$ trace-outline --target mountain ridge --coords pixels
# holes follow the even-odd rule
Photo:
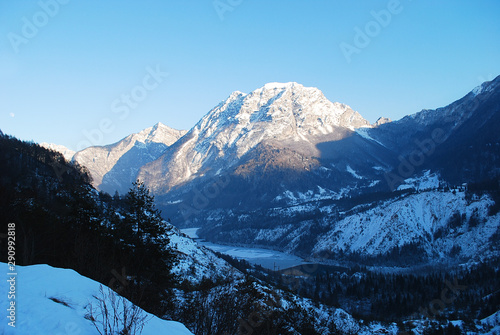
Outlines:
[[[225,239],[237,243],[251,243],[252,236],[265,236],[264,230],[273,231],[273,225],[282,226],[263,217],[273,218],[276,208],[306,208],[317,216],[318,222],[328,217],[327,213],[350,210],[361,203],[367,205],[366,201],[353,199],[397,199],[398,193],[431,192],[438,189],[476,182],[495,177],[500,168],[496,163],[500,158],[496,149],[500,142],[495,126],[500,123],[500,76],[491,81],[484,83],[456,101],[435,110],[423,110],[395,121],[383,117],[371,124],[345,104],[329,102],[320,90],[295,83],[269,83],[249,93],[235,91],[211,110],[194,126],[168,147],[163,146],[147,159],[145,164],[136,164],[132,170],[126,156],[115,166],[115,170],[126,170],[129,183],[137,177],[146,183],[155,195],[158,205],[179,227],[202,226],[205,236],[215,240]],[[292,211],[290,215],[284,215],[279,219],[299,224],[303,228],[277,229],[294,237],[294,243],[282,246],[293,253],[302,250],[308,239],[297,237],[305,234],[310,222],[303,219],[305,213]],[[262,226],[262,230],[244,234],[248,240],[233,239],[229,234],[239,234],[240,225],[244,227]],[[421,243],[427,249],[429,239],[411,227],[406,227],[416,238],[403,243]],[[261,217],[261,223],[236,219],[232,213]],[[124,175],[107,173],[107,180],[114,178],[108,185],[119,185]],[[389,231],[396,221],[384,216],[379,225]],[[141,140],[145,143],[153,128],[139,132]],[[448,194],[439,193],[431,199],[442,197],[444,203]],[[386,241],[384,252],[389,252],[393,245]],[[323,206],[326,201],[338,204],[333,207]],[[339,220],[344,216],[335,214],[330,220]],[[372,249],[360,247],[355,252]],[[229,222],[221,227],[218,222]],[[289,241],[285,235],[281,241]],[[371,244],[375,239],[366,239]]]
[[[90,170],[93,179],[93,183],[98,189],[112,193],[116,191],[120,193],[125,193],[135,179],[136,171],[143,165],[150,161],[154,160],[170,145],[174,143],[185,134],[185,131],[174,129],[159,122],[153,126],[136,133],[127,136],[121,140],[112,144],[104,146],[96,146],[87,148],[78,152],[73,156],[73,160],[85,166]]]
[[[499,77],[438,110],[425,110],[393,122],[383,119],[375,125],[362,124],[353,131],[347,127],[332,127],[332,132],[319,137],[311,136],[295,141],[291,131],[282,137],[263,140],[239,157],[233,153],[234,161],[224,165],[210,165],[198,175],[165,189],[156,188],[160,179],[144,179],[156,192],[159,205],[174,218],[177,225],[188,227],[202,227],[199,235],[213,241],[250,244],[254,242],[275,245],[271,240],[258,242],[258,237],[281,234],[279,248],[306,256],[315,239],[324,237],[329,232],[340,238],[334,227],[344,218],[344,212],[359,211],[365,214],[343,221],[345,226],[363,228],[354,221],[366,217],[368,208],[381,206],[384,200],[394,202],[394,208],[404,208],[405,201],[397,202],[399,196],[422,192],[438,203],[447,203],[453,197],[447,189],[451,188],[458,192],[463,183],[474,184],[500,175],[498,146],[500,141],[496,127],[499,123],[500,107]],[[376,223],[385,230],[377,236],[368,237],[355,249],[347,250],[346,254],[364,254],[382,238],[384,247],[376,257],[385,257],[397,247],[412,248],[423,248],[421,262],[433,261],[437,258],[429,249],[433,242],[432,231],[420,231],[421,227],[403,227],[401,222],[389,216],[382,216]],[[177,172],[170,158],[184,153],[176,150],[191,140],[191,148],[205,148],[206,142],[200,141],[192,131],[190,136],[171,147],[171,156],[146,165],[161,178],[166,178],[162,171]],[[490,239],[496,228],[484,207],[476,233],[471,233],[466,226],[471,214],[461,223],[463,234],[475,239],[476,246],[484,243],[486,250],[492,243]],[[257,96],[269,89],[277,92],[271,96],[273,104],[280,101],[281,86],[289,90],[296,85],[292,83],[276,87],[272,85],[254,91]],[[247,95],[236,93],[231,96],[232,114],[238,117]],[[440,253],[456,252],[451,241],[462,241],[456,235],[444,235]],[[390,232],[401,228],[411,232],[412,239],[398,241]],[[257,115],[256,120],[262,124],[272,122],[262,117],[274,112],[266,109]],[[436,227],[429,223],[426,229],[440,229],[453,214],[448,213]],[[473,253],[465,251],[459,255],[465,258],[472,257]],[[224,178],[228,182],[219,186],[216,178]],[[417,221],[421,219],[416,208],[412,214]],[[426,205],[429,213],[442,213]],[[345,241],[353,241],[359,232],[354,234]],[[387,176],[397,176],[395,184]],[[487,206],[495,206],[492,202],[484,201]],[[258,109],[250,108],[248,115]],[[226,110],[221,103],[218,110]],[[208,124],[205,119],[198,124]],[[465,209],[457,209],[464,215]],[[469,150],[470,145],[478,150]],[[216,150],[211,154],[217,156]]]
[[[270,83],[247,94],[236,91],[206,114],[186,135],[183,141],[177,143],[171,147],[159,158],[159,162],[153,162],[143,167],[139,174],[139,178],[144,180],[155,190],[168,190],[177,185],[187,182],[197,176],[208,174],[215,175],[219,169],[235,166],[244,155],[261,143],[282,142],[284,146],[298,147],[300,143],[308,145],[305,151],[315,150],[314,146],[320,138],[337,133],[338,128],[351,131],[362,126],[368,127],[372,126],[361,115],[344,104],[330,102],[318,88],[308,88],[296,83]],[[164,176],[158,176],[158,170],[166,171]]]

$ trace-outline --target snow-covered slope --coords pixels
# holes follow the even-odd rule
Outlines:
[[[43,142],[39,144],[41,145],[41,146],[51,150],[56,151],[62,153],[65,158],[67,161],[71,161],[76,152],[62,145],[61,145],[50,143]]]
[[[455,256],[480,259],[488,254],[491,244],[490,237],[497,232],[500,226],[500,213],[490,217],[487,210],[494,202],[487,196],[473,200],[467,200],[465,192],[456,191],[452,192],[430,191],[407,196],[399,200],[391,200],[380,206],[348,216],[332,225],[328,233],[321,236],[313,249],[313,253],[322,253],[332,251],[340,251],[349,253],[358,252],[364,255],[378,255],[385,254],[396,247],[402,247],[412,243],[421,247],[430,258],[446,259],[455,250]]]
[[[470,260],[485,260],[500,254],[496,239],[500,231],[500,214],[495,211],[495,202],[490,195],[475,194],[462,187],[446,191],[437,175],[427,172],[419,178],[407,179],[402,191],[392,197],[372,198],[376,201],[359,202],[342,199],[342,194],[322,190],[324,198],[309,194],[283,194],[288,200],[289,205],[258,209],[251,212],[234,209],[226,212],[218,210],[208,211],[203,221],[196,222],[204,225],[199,234],[210,241],[225,243],[253,243],[308,257],[336,259],[358,255],[368,258],[401,262],[401,266],[438,262],[466,262]]]
[[[233,280],[243,278],[243,274],[230,265],[225,261],[215,255],[213,251],[197,243],[192,239],[183,234],[173,226],[169,235],[170,245],[176,253],[179,261],[174,267],[172,272],[180,277],[180,281],[186,280],[194,285],[199,284],[205,278],[209,278],[214,281],[225,280]]]
[[[82,165],[88,168],[93,179],[94,186],[101,190],[113,194],[116,190],[122,193],[126,192],[136,178],[136,174],[140,167],[149,162],[154,160],[160,156],[166,148],[174,143],[186,133],[181,130],[176,130],[160,123],[148,128],[138,133],[129,135],[120,141],[111,145],[90,147],[76,153],[72,158]]]
[[[486,329],[491,328],[488,333],[489,334],[500,334],[500,310],[497,312],[482,320],[481,319],[481,324],[488,328]]]
[[[289,148],[312,155],[320,155],[315,145],[320,141],[339,139],[350,133],[356,128],[369,125],[369,123],[347,105],[329,102],[318,88],[308,88],[296,83],[270,83],[248,94],[233,92],[228,98],[213,109],[190,130],[183,139],[168,149],[162,157],[142,168],[139,176],[154,190],[167,189],[206,174],[214,174],[220,169],[225,170],[238,164],[239,160],[252,149],[261,143],[265,143]]]
[[[86,319],[91,303],[95,304],[94,294],[99,296],[99,283],[80,275],[73,270],[56,268],[45,265],[33,265],[31,266],[16,266],[17,275],[15,304],[16,308],[16,317],[15,328],[8,325],[6,317],[0,324],[0,333],[6,335],[33,335],[86,334],[90,335],[99,333],[90,320]],[[143,312],[147,318],[147,322],[143,330],[142,335],[156,335],[160,334],[179,335],[185,335],[192,334],[185,326],[177,322],[163,320],[149,313]],[[5,316],[9,302],[5,297],[0,300],[0,306]],[[0,289],[7,295],[9,291],[6,280],[1,280]],[[4,273],[8,272],[6,263],[0,263]]]

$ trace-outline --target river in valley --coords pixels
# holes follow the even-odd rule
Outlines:
[[[252,264],[260,265],[265,268],[273,270],[278,270],[292,267],[308,263],[301,258],[297,256],[270,249],[246,247],[232,246],[213,243],[200,239],[196,233],[199,228],[187,228],[180,231],[192,238],[198,243],[214,251],[229,255],[235,258],[245,260]]]

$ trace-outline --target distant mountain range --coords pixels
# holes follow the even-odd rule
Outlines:
[[[115,289],[120,282],[131,290],[146,286],[148,295],[140,307],[171,306],[167,314],[162,308],[156,315],[181,322],[195,333],[209,329],[214,333],[284,333],[317,334],[476,333],[493,333],[499,329],[500,189],[500,77],[481,85],[450,105],[434,110],[424,110],[396,121],[381,118],[372,125],[347,105],[329,102],[319,90],[294,83],[271,83],[248,94],[235,92],[210,111],[189,131],[176,130],[159,123],[109,146],[91,147],[76,153],[57,145],[26,143],[0,133],[2,217],[17,226],[19,258],[25,264],[45,263],[72,268]],[[196,227],[198,237],[219,244],[271,248],[301,256],[306,262],[291,268],[267,270],[207,249],[165,221],[180,227]],[[150,197],[114,197],[95,191],[83,166],[89,170],[95,187],[110,194],[125,194],[138,177],[153,192],[165,222],[144,206],[132,213],[137,203]],[[87,308],[72,301],[61,291],[39,297],[40,303],[70,314],[65,318],[90,329],[92,323],[79,312]],[[169,241],[158,250],[171,250],[175,262],[169,263],[169,256],[157,257],[151,242],[147,248],[138,244],[139,222],[148,223],[151,218],[159,219],[149,228],[168,226],[164,236],[149,232],[150,241]],[[46,274],[64,271],[40,266],[20,269],[36,276],[39,268]],[[38,320],[51,317],[43,309],[28,313],[20,307],[19,315],[33,315]],[[183,325],[152,320],[163,330]],[[166,279],[165,265],[172,275],[171,292],[164,287]],[[98,285],[70,274],[85,287]],[[34,299],[44,290],[32,290]]]
[[[385,117],[371,124],[347,105],[328,101],[320,90],[295,83],[270,83],[248,94],[235,92],[210,111],[189,131],[179,131],[160,124],[108,146],[88,148],[77,153],[72,158],[90,170],[96,187],[109,193],[124,193],[136,178],[142,179],[155,195],[158,205],[174,224],[185,227],[202,227],[201,235],[215,241],[238,243],[270,245],[292,252],[311,255],[327,250],[331,255],[344,254],[388,255],[402,248],[416,248],[423,261],[441,258],[451,253],[458,257],[471,257],[479,252],[486,256],[498,231],[500,219],[494,210],[487,210],[497,202],[490,195],[478,196],[476,206],[472,203],[465,184],[484,183],[488,189],[497,189],[500,172],[500,77],[479,86],[459,100],[437,110],[425,110],[393,122]],[[464,250],[453,249],[455,242],[464,243],[464,236],[469,236],[474,247]],[[461,222],[453,231],[437,232],[446,228],[458,214]],[[467,224],[477,218],[479,223],[468,229]],[[439,207],[446,204],[452,207],[445,213]],[[413,208],[410,212],[403,211],[409,206]]]
[[[93,178],[93,183],[98,189],[112,194],[116,191],[120,193],[126,193],[136,179],[139,169],[146,164],[157,159],[166,149],[184,135],[186,131],[176,130],[160,123],[157,124],[138,133],[129,135],[117,143],[105,146],[95,146],[87,148],[74,154],[75,155],[71,158],[89,169]]]

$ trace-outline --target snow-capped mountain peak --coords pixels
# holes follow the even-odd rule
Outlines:
[[[500,76],[499,76],[494,79],[490,81],[486,81],[474,88],[471,92],[474,96],[480,95],[481,93],[485,93],[493,90],[498,87],[499,84],[500,86]]]
[[[347,133],[361,127],[370,126],[369,122],[347,105],[329,101],[319,89],[302,85],[294,82],[288,83],[270,83],[247,94],[236,91],[210,111],[185,135],[184,140],[172,147],[175,152],[168,150],[163,162],[170,167],[156,165],[144,168],[140,178],[161,178],[162,182],[171,186],[189,180],[202,171],[211,170],[215,171],[235,165],[248,152],[260,144],[272,143],[279,146],[288,147],[300,146],[301,142],[309,153],[318,151],[314,144],[323,141],[342,138]],[[157,169],[166,170],[160,174]]]
[[[73,159],[90,170],[93,180],[94,185],[104,191],[111,193],[117,190],[121,192],[127,191],[131,184],[135,179],[137,172],[141,166],[159,157],[165,149],[174,143],[187,132],[183,130],[177,130],[160,123],[136,133],[129,135],[120,141],[110,145],[90,147],[76,153],[73,157]]]
[[[213,109],[195,126],[196,132],[210,138],[228,130],[232,133],[228,138],[230,146],[240,141],[242,137],[248,138],[252,137],[258,143],[265,139],[287,139],[304,140],[308,137],[333,133],[335,127],[341,127],[353,130],[362,126],[370,126],[367,121],[345,104],[330,102],[318,88],[306,87],[294,82],[290,83],[269,83],[249,94],[245,94],[237,91],[232,93],[228,98]],[[231,128],[217,132],[223,126]],[[246,134],[251,135],[259,134],[258,136],[246,136]]]
[[[280,89],[285,89],[290,88],[296,86],[304,88],[302,87],[304,86],[295,82],[279,83],[281,82],[269,82],[271,83],[267,83],[261,88],[269,90]]]
[[[173,144],[179,138],[187,132],[183,130],[176,130],[159,122],[151,127],[145,129],[135,134],[129,135],[129,137],[135,141],[138,141],[144,143],[151,143],[149,142],[162,143],[168,145]]]

